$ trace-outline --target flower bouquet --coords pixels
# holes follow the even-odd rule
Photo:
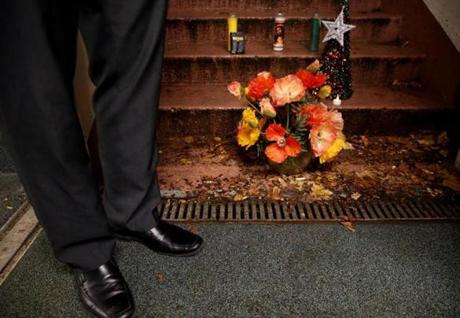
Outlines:
[[[235,80],[228,85],[229,92],[240,99],[245,99],[248,107],[243,110],[242,117],[238,124],[236,138],[239,145],[247,150],[256,148],[257,158],[261,158],[263,153],[272,167],[282,174],[295,174],[300,173],[306,169],[312,160],[317,160],[322,164],[334,158],[340,151],[348,146],[343,133],[343,121],[341,113],[335,110],[331,110],[320,101],[330,96],[331,87],[325,84],[328,77],[319,71],[320,64],[317,59],[305,69],[299,69],[295,75],[291,74],[276,80],[270,72],[261,72],[245,86]]]

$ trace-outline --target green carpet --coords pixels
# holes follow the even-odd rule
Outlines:
[[[174,258],[156,255],[139,244],[122,242],[117,245],[116,255],[122,271],[134,294],[137,307],[137,317],[460,317],[460,225],[451,224],[356,225],[357,232],[353,233],[338,225],[213,225],[197,225],[207,244],[202,253],[192,258]],[[46,238],[41,234],[16,269],[0,288],[0,317],[87,317],[77,301],[69,270],[54,259]]]

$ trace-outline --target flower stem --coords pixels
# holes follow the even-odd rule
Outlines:
[[[286,107],[287,111],[286,126],[286,130],[289,131],[289,127],[290,115],[290,104],[287,104]]]
[[[263,115],[253,103],[246,98],[246,100],[251,107],[257,112],[261,115],[263,116]]]

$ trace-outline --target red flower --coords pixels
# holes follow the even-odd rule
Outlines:
[[[290,136],[285,137],[286,131],[282,125],[278,124],[270,124],[265,132],[265,136],[268,141],[275,141],[267,146],[265,150],[265,155],[272,161],[278,163],[282,163],[289,157],[295,157],[299,154],[301,150],[301,146],[299,142],[294,138]]]
[[[296,74],[302,81],[305,88],[306,89],[318,88],[324,85],[327,78],[327,74],[317,73],[316,75],[304,69],[299,69]]]
[[[307,115],[306,121],[306,125],[310,128],[314,128],[319,126],[322,122],[326,120],[328,112],[327,107],[327,106],[321,103],[319,104],[311,105],[307,105],[302,107],[300,113],[304,115]]]
[[[260,99],[271,90],[275,82],[275,80],[270,72],[262,72],[257,75],[257,77],[250,81],[248,85],[248,91],[247,96],[254,100],[258,100]]]

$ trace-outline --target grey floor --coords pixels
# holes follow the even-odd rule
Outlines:
[[[207,241],[203,253],[191,258],[171,258],[154,254],[137,243],[118,243],[116,257],[135,296],[138,317],[460,317],[460,224],[440,224],[368,225],[356,225],[357,232],[353,233],[338,225],[198,225],[199,231]],[[0,317],[87,317],[77,301],[69,270],[53,259],[51,250],[45,237],[41,235],[12,274],[0,288]]]

